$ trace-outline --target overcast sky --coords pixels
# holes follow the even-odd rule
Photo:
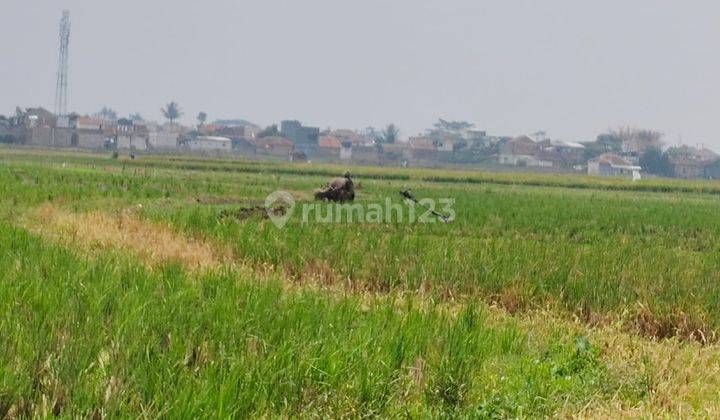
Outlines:
[[[53,107],[56,74],[59,21],[63,7],[71,10],[72,29],[70,52],[69,109],[91,114],[106,104],[124,115],[137,111],[147,118],[160,119],[160,107],[169,100],[177,100],[185,112],[183,121],[190,123],[200,110],[208,113],[210,118],[245,118],[263,125],[291,118],[322,127],[357,128],[396,122],[405,136],[416,134],[439,118],[470,120],[490,133],[504,136],[545,130],[553,137],[570,140],[590,140],[607,128],[627,124],[666,132],[668,143],[707,144],[720,149],[720,2],[716,0],[596,0],[210,0],[193,2],[124,0],[115,2],[82,0],[2,0],[0,19],[0,113],[11,113],[16,105]]]

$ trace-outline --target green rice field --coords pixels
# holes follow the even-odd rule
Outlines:
[[[653,179],[639,181],[569,175],[494,173],[455,170],[348,167],[170,156],[113,157],[100,154],[0,148],[0,417],[173,417],[461,417],[484,418],[590,417],[718,417],[720,405],[720,182]],[[348,169],[354,174],[359,208],[411,208],[398,192],[410,188],[418,198],[454,200],[452,223],[386,219],[324,222],[314,215],[303,221],[302,206],[328,207],[313,201],[313,191]],[[281,229],[262,210],[267,195],[284,190],[295,199],[295,210]]]

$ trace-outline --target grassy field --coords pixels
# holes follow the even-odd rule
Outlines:
[[[455,199],[454,223],[324,223],[295,216],[280,230],[256,208],[271,191],[289,191],[300,205],[312,202],[312,191],[347,168],[328,165],[258,163],[183,157],[140,157],[134,160],[89,154],[0,149],[0,359],[0,416],[69,416],[195,417],[206,416],[427,416],[516,417],[717,416],[720,412],[720,350],[718,346],[720,287],[720,183],[660,180],[632,181],[549,175],[352,167],[360,187],[357,202],[366,207],[387,202],[407,208],[397,191],[410,187],[418,197]]]

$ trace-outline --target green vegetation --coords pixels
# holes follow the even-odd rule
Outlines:
[[[237,212],[261,204],[268,193],[287,190],[301,203],[312,199],[312,190],[344,170],[338,167],[242,162],[173,157],[143,157],[133,160],[81,154],[46,154],[0,148],[0,347],[0,414],[124,415],[131,416],[333,415],[531,417],[569,414],[588,407],[655,407],[660,382],[675,380],[650,357],[635,356],[637,363],[620,369],[611,348],[593,328],[610,328],[617,337],[634,336],[641,340],[667,339],[692,353],[697,341],[712,351],[720,325],[720,293],[718,248],[720,183],[653,180],[634,183],[625,180],[524,174],[493,174],[449,171],[354,168],[361,204],[403,203],[397,191],[411,187],[418,197],[456,198],[454,224],[328,224],[294,218],[281,230],[259,214]],[[196,271],[175,260],[152,267],[134,250],[80,234],[67,220],[53,222],[36,215],[46,205],[73,214],[105,214],[123,228],[121,213],[152,226],[166,226],[179,235],[226,251],[233,259],[216,269]],[[687,396],[689,410],[700,410],[706,402],[697,395]],[[533,320],[538,313],[552,313],[541,322]]]
[[[180,107],[175,101],[171,101],[164,107],[160,109],[164,117],[169,120],[170,124],[172,125],[176,119],[180,118],[184,114]]]
[[[583,403],[596,393],[611,393],[613,389],[596,351],[585,339],[558,335],[550,344],[529,347],[524,332],[512,324],[489,326],[483,311],[470,306],[455,317],[438,307],[422,311],[411,298],[399,303],[381,299],[362,305],[357,296],[334,300],[315,292],[285,293],[278,282],[266,283],[221,272],[193,279],[173,265],[153,274],[131,260],[104,258],[88,262],[66,250],[50,247],[20,231],[5,225],[0,228],[1,245],[5,250],[0,259],[0,323],[3,327],[0,364],[0,408],[31,412],[32,405],[46,404],[51,412],[88,416],[97,412],[107,415],[226,416],[254,413],[311,414],[424,414],[446,412],[508,415],[551,414],[568,397],[572,403]]]

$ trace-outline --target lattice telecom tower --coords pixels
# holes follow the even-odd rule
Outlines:
[[[68,10],[63,10],[59,31],[60,39],[60,44],[57,77],[55,104],[54,111],[56,116],[67,116],[67,95],[68,73],[68,58],[69,50],[70,28],[70,14]]]

